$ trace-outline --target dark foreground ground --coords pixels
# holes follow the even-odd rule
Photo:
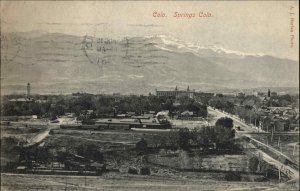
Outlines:
[[[180,180],[169,177],[146,176],[132,175],[126,175],[116,176],[113,174],[107,174],[101,177],[68,176],[63,176],[57,175],[53,176],[49,175],[17,174],[2,174],[1,177],[2,181],[1,186],[1,191],[14,190],[30,191],[43,190],[47,191],[54,190],[58,191],[61,190],[80,190],[84,191],[91,190],[99,190],[108,191],[112,190],[116,191],[139,191],[143,190],[148,191],[148,190],[169,191],[182,191],[205,190],[255,190],[276,189],[275,184],[268,182],[236,182],[218,181],[214,180],[189,178],[189,177],[183,175]]]

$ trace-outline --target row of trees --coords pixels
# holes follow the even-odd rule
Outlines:
[[[121,96],[91,95],[87,94],[76,97],[72,96],[48,96],[44,102],[10,102],[8,98],[3,100],[2,109],[2,115],[7,116],[33,115],[44,116],[54,118],[67,112],[74,113],[78,116],[84,111],[88,110],[92,110],[95,112],[95,116],[111,115],[115,115],[128,112],[134,112],[139,115],[146,111],[153,111],[157,112],[163,110],[169,110],[171,114],[188,110],[193,111],[198,116],[207,117],[207,110],[206,105],[203,105],[189,98],[182,98],[180,101],[180,106],[176,107],[174,105],[175,100],[173,98],[152,96]]]
[[[67,112],[74,112],[77,116],[84,110],[92,110],[96,111],[96,115],[125,113],[129,111],[139,114],[143,113],[145,111],[153,111],[157,112],[163,110],[169,110],[171,114],[176,114],[176,112],[182,112],[186,110],[193,111],[198,116],[207,117],[207,112],[206,105],[209,104],[211,106],[224,111],[237,114],[245,119],[250,117],[252,108],[259,108],[264,105],[267,106],[285,106],[294,104],[298,98],[297,96],[293,96],[287,95],[271,97],[266,102],[254,96],[238,97],[222,96],[224,95],[211,96],[211,94],[205,94],[195,99],[199,98],[201,100],[196,101],[187,97],[182,97],[177,100],[173,97],[141,96],[120,96],[96,95],[85,94],[78,96],[65,96],[61,95],[59,96],[55,95],[51,96],[33,97],[35,99],[42,99],[46,102],[10,102],[9,99],[18,97],[14,96],[6,96],[2,97],[2,105],[1,107],[2,115],[12,116],[10,115],[43,115],[52,116],[61,115]],[[246,107],[243,109],[237,108],[237,106],[241,106]],[[179,105],[174,106],[174,102],[179,102]]]
[[[195,116],[200,117],[207,117],[207,105],[198,102],[194,99],[189,98],[185,97],[181,97],[183,98],[179,98],[179,103],[181,104],[177,107],[176,108],[177,111],[182,112],[188,110],[193,112]]]
[[[17,116],[36,115],[41,115],[45,113],[49,113],[51,112],[50,107],[51,104],[49,103],[44,103],[26,102],[12,102],[6,101],[8,102],[3,103],[2,108],[2,115],[7,116]]]
[[[216,121],[215,127],[211,127],[195,128],[192,131],[186,128],[178,130],[170,131],[167,137],[159,137],[155,138],[155,146],[164,148],[168,147],[172,149],[178,149],[180,148],[184,150],[188,150],[193,147],[194,148],[200,148],[205,151],[210,149],[232,149],[234,145],[235,132],[233,128],[233,123],[232,119],[224,117],[226,118],[221,118]]]

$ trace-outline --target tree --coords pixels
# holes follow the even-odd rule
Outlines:
[[[192,144],[199,146],[202,144],[202,138],[201,134],[200,129],[201,128],[197,127],[193,129],[190,133],[190,137]]]
[[[220,148],[228,148],[233,145],[235,134],[235,132],[233,128],[233,121],[231,118],[225,117],[221,117],[223,118],[218,119],[215,125],[216,139],[217,147]]]
[[[168,145],[169,147],[170,145],[171,149],[175,150],[178,149],[179,138],[179,134],[178,131],[172,130],[171,130],[168,135],[167,139]]]
[[[164,104],[162,105],[164,110],[169,110],[171,112],[176,108],[173,106],[173,102],[172,99],[168,98]]]
[[[95,144],[91,143],[86,143],[88,144],[79,145],[76,149],[77,154],[84,157],[95,161],[102,162],[104,158],[103,155],[100,150]]]
[[[232,129],[233,127],[233,120],[231,118],[225,117],[223,117],[217,120],[215,125],[217,126],[215,127],[221,127],[229,129]]]
[[[50,115],[52,119],[55,119],[57,115],[58,116],[63,115],[65,112],[65,110],[63,106],[61,105],[56,105],[50,108]]]
[[[136,150],[139,154],[143,154],[147,152],[148,146],[147,141],[143,138],[138,142],[136,144]]]
[[[241,181],[242,179],[242,178],[240,174],[241,173],[235,172],[228,172],[225,176],[226,180],[229,181]]]
[[[179,132],[179,143],[178,143],[181,149],[182,148],[184,150],[189,150],[190,144],[189,142],[190,138],[190,134],[189,129],[185,128],[184,129],[180,129]]]
[[[211,144],[215,143],[215,137],[214,128],[206,127],[202,127],[204,128],[196,128],[191,131],[190,136],[191,141],[198,146],[202,147],[205,150],[207,150]]]
[[[31,107],[32,114],[39,116],[41,115],[41,105],[37,103],[34,103],[34,102],[30,104],[30,109]]]
[[[249,164],[249,168],[252,172],[256,172],[257,168],[258,170],[259,159],[256,157],[252,157],[251,159],[250,157]]]
[[[151,172],[149,167],[142,167],[140,170],[140,175],[150,175]]]

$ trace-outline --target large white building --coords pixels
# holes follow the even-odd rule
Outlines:
[[[177,85],[176,88],[173,90],[156,90],[156,95],[159,96],[166,96],[177,97],[175,98],[180,97],[185,97],[194,98],[195,90],[190,91],[189,87],[188,85],[187,90],[178,90]]]

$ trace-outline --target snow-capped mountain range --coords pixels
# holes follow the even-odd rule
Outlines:
[[[197,44],[189,43],[171,36],[163,35],[159,35],[155,36],[151,36],[147,38],[160,38],[163,43],[159,46],[160,45],[155,46],[164,50],[173,51],[180,51],[178,50],[189,52],[189,51],[195,53],[196,55],[207,56],[220,56],[220,54],[225,55],[238,56],[242,57],[249,56],[255,56],[260,57],[265,55],[262,53],[249,53],[241,52],[234,50],[230,50],[225,48],[220,45],[213,45],[205,47]],[[212,54],[207,54],[210,50]],[[206,55],[204,53],[205,51]]]
[[[57,33],[48,33],[35,31],[34,33],[15,33],[1,34],[1,72],[2,88],[4,93],[25,92],[27,82],[31,82],[34,93],[70,93],[80,91],[95,93],[144,93],[153,92],[157,89],[170,89],[176,87],[185,88],[189,85],[193,89],[201,91],[229,88],[238,89],[264,87],[299,87],[299,66],[298,62],[292,60],[279,58],[258,53],[253,54],[230,50],[217,45],[205,47],[198,44],[183,41],[171,36],[163,35],[140,37],[126,37],[118,39],[101,38],[101,34],[93,36],[75,36]]]

